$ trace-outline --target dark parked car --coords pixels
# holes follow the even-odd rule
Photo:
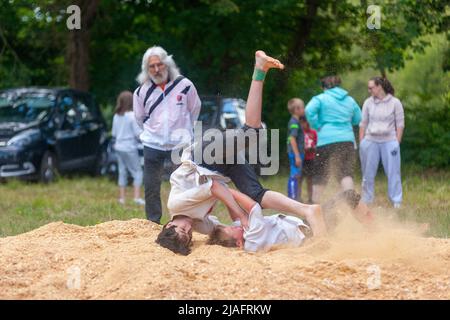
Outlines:
[[[244,99],[216,96],[200,96],[202,103],[201,111],[198,120],[202,122],[202,127],[203,131],[209,129],[216,128],[221,130],[239,128],[245,124],[245,111],[246,103]],[[115,179],[117,175],[117,160],[112,145],[112,140],[108,147],[108,172],[111,178]],[[174,169],[170,161],[166,161],[164,165],[163,179],[168,179],[171,173]],[[143,147],[141,146],[139,150],[139,154],[141,158],[141,164],[144,165],[143,154]],[[255,168],[259,173],[259,167],[255,166]],[[262,127],[266,127],[264,123]]]
[[[99,108],[90,94],[76,90],[61,88],[19,88],[0,91],[0,178],[17,177],[31,179],[38,179],[44,182],[50,182],[54,180],[58,172],[79,171],[88,171],[94,174],[106,173],[107,147],[107,133],[106,124]]]
[[[222,130],[240,128],[245,124],[245,115],[246,101],[242,99],[219,96],[201,96],[202,106],[198,121],[202,121],[204,130],[211,128],[217,128]],[[266,128],[266,124],[262,123],[262,127]]]

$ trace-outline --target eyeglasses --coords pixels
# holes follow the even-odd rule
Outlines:
[[[149,65],[148,66],[149,69],[154,70],[157,66],[158,68],[159,69],[160,69],[165,66],[165,64],[161,62],[160,62],[158,63],[157,63]]]

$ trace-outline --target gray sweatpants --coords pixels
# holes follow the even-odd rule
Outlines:
[[[385,142],[376,142],[365,139],[363,139],[360,144],[360,158],[363,178],[362,179],[362,200],[366,203],[371,203],[374,199],[374,186],[375,178],[379,164],[380,158],[386,175],[388,180],[388,195],[392,203],[396,204],[400,204],[402,200],[401,169],[400,148],[398,141],[396,140]]]

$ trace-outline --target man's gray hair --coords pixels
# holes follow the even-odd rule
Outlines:
[[[148,59],[152,56],[158,56],[162,62],[167,66],[169,74],[169,79],[173,80],[181,74],[177,66],[172,57],[172,55],[168,55],[166,51],[162,47],[154,46],[146,50],[142,60],[141,71],[139,75],[138,75],[136,79],[139,84],[142,84],[151,79],[148,72]]]

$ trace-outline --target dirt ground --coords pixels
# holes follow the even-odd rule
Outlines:
[[[7,299],[450,299],[450,239],[423,238],[414,226],[379,224],[378,230],[369,232],[349,219],[344,219],[327,241],[310,242],[299,248],[282,248],[265,253],[251,254],[241,250],[205,245],[206,236],[195,234],[193,252],[187,257],[177,255],[153,243],[161,227],[145,220],[135,219],[128,221],[113,221],[90,227],[83,227],[56,222],[21,235],[0,239],[0,299]]]

